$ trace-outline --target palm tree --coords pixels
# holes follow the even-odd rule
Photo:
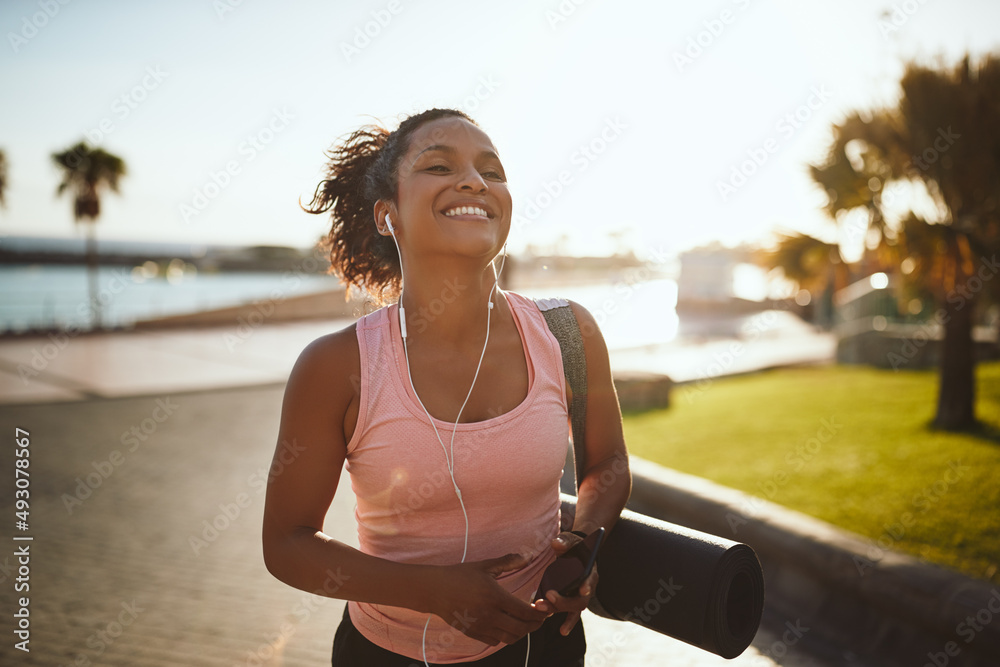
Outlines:
[[[91,148],[83,141],[61,152],[52,154],[52,160],[63,170],[62,179],[56,193],[58,197],[69,189],[73,195],[74,222],[87,224],[87,235],[86,250],[88,267],[90,304],[93,314],[93,328],[101,328],[101,305],[97,297],[97,258],[95,231],[96,221],[100,213],[100,194],[106,187],[117,193],[119,180],[126,172],[125,164],[122,159],[99,148]]]
[[[975,309],[984,298],[1000,294],[1000,279],[993,279],[999,270],[992,255],[1000,249],[1000,56],[990,55],[974,66],[967,55],[954,69],[940,71],[909,62],[901,80],[901,95],[896,106],[877,110],[853,112],[833,127],[834,139],[824,162],[810,167],[811,177],[828,193],[826,211],[833,220],[843,220],[845,211],[860,210],[867,214],[867,233],[877,236],[879,257],[898,265],[908,260],[910,270],[899,276],[910,289],[933,297],[938,306],[934,320],[944,326],[935,427],[961,431],[975,426],[975,364],[972,331]],[[899,215],[902,200],[911,205]],[[923,194],[923,204],[909,193]]]
[[[0,207],[5,206],[6,205],[5,194],[8,182],[8,165],[6,156],[3,150],[0,150]]]
[[[755,259],[761,264],[770,268],[781,268],[785,277],[797,283],[802,288],[815,292],[820,291],[832,286],[835,290],[846,286],[849,276],[846,263],[842,260],[838,244],[826,242],[806,234],[791,232],[780,235],[775,247],[755,253]]]
[[[817,304],[815,317],[825,324],[829,324],[832,308],[831,304],[833,292],[847,286],[850,279],[850,271],[848,265],[843,261],[838,244],[827,242],[809,235],[796,232],[781,233],[775,245],[769,249],[759,249],[753,253],[753,258],[756,263],[770,269],[779,268],[787,279],[795,282],[799,288],[807,290],[814,296],[822,297],[822,301]]]

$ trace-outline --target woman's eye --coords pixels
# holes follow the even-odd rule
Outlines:
[[[502,172],[494,169],[488,169],[480,173],[485,177],[492,180],[505,181],[505,178]],[[450,167],[442,164],[432,165],[425,168],[425,171],[437,173],[450,173],[451,171]]]

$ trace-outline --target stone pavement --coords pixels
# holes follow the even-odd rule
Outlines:
[[[168,329],[69,336],[63,335],[0,339],[0,403],[78,400],[94,396],[113,397],[171,391],[175,392],[284,382],[301,350],[315,338],[348,325],[354,320],[313,320],[307,321],[267,323],[257,327],[236,325],[187,329]]]
[[[0,433],[5,433],[4,470],[13,459],[15,427],[30,432],[30,530],[6,530],[8,547],[0,552],[0,603],[3,615],[0,665],[125,665],[139,667],[222,665],[229,667],[328,665],[332,639],[344,602],[296,590],[273,578],[264,567],[259,540],[267,470],[275,443],[283,384],[214,389],[210,371],[194,369],[200,356],[208,370],[240,365],[194,336],[182,336],[171,346],[152,338],[135,350],[110,337],[89,336],[73,342],[49,361],[45,389],[56,387],[68,393],[62,399],[0,406]],[[588,665],[811,666],[858,664],[836,651],[783,642],[780,618],[775,635],[763,628],[752,648],[731,662],[632,625],[610,621],[588,614],[584,620],[588,636]],[[15,651],[12,612],[16,605],[14,535],[32,535],[30,571],[31,654]],[[242,357],[288,367],[305,342],[262,330],[253,338],[262,344]],[[337,539],[356,545],[352,494],[345,474],[323,529]],[[0,504],[8,518],[13,512],[13,478],[6,474]],[[4,342],[0,350],[9,370],[15,356]],[[100,363],[121,354],[129,366]],[[199,380],[210,389],[192,391]],[[248,382],[257,376],[241,370]]]

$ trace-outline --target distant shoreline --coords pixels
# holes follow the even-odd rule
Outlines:
[[[102,266],[100,299],[105,304],[102,329],[92,329],[87,315],[89,302],[85,266],[38,265],[39,273],[23,272],[9,265],[0,267],[0,274],[8,272],[8,291],[0,296],[0,315],[6,328],[0,336],[7,339],[40,336],[78,335],[185,327],[205,327],[252,322],[286,322],[303,320],[354,319],[373,309],[371,303],[359,298],[345,300],[345,292],[333,275],[259,271],[181,272],[176,284],[170,284],[159,274],[144,278],[140,269]],[[772,308],[800,313],[801,309],[787,302],[770,301],[756,302],[734,297],[712,300],[677,300],[676,281],[665,272],[634,266],[597,271],[585,266],[542,267],[500,274],[503,289],[538,295],[562,296],[584,301],[593,293],[601,296],[587,307],[603,311],[607,302],[636,305],[631,296],[638,288],[665,281],[675,288],[654,298],[655,302],[687,320],[741,317]]]

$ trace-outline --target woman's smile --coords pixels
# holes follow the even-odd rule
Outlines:
[[[467,220],[475,222],[487,222],[495,216],[485,203],[473,202],[462,202],[451,206],[443,212],[444,216],[461,220]]]
[[[400,214],[392,219],[411,234],[411,242],[426,247],[443,244],[464,255],[471,253],[492,258],[501,249],[509,230],[512,208],[511,197],[502,163],[488,135],[479,128],[460,118],[447,118],[429,122],[414,133],[410,150],[399,175],[397,200]]]

